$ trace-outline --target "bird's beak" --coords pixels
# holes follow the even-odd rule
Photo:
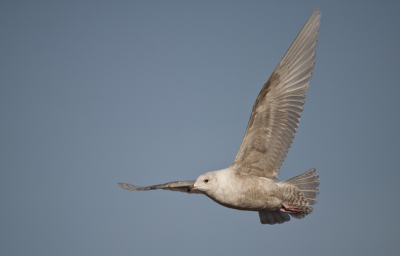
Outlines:
[[[189,188],[187,190],[187,192],[191,192],[198,189],[196,188],[198,187],[194,187],[194,185],[193,185],[189,186]]]

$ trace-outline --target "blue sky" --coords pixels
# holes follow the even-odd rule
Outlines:
[[[243,255],[306,255],[395,255],[400,253],[398,210],[400,151],[399,119],[400,67],[400,1],[236,1],[0,1],[0,8],[0,255]],[[260,225],[258,213],[237,211],[220,206],[204,196],[165,191],[131,192],[120,189],[116,182],[150,185],[179,180],[193,180],[203,173],[228,167],[232,162],[240,146],[254,102],[261,88],[308,18],[318,5],[322,14],[316,63],[299,128],[289,153],[281,169],[280,178],[287,179],[314,167],[321,176],[320,194],[313,213],[302,220],[293,220],[281,225]]]

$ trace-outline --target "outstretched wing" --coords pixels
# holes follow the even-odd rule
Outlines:
[[[197,194],[201,193],[197,190],[192,191],[188,191],[189,187],[195,183],[195,179],[191,181],[176,181],[168,183],[156,185],[145,187],[141,187],[125,183],[118,183],[120,187],[126,190],[137,191],[153,190],[160,189],[175,191],[184,192],[192,194]]]
[[[309,87],[316,54],[317,39],[319,32],[320,18],[319,9],[317,8],[310,17],[292,44],[263,87],[257,98],[253,108],[246,132],[238,153],[231,167],[233,169],[239,172],[274,179],[278,178],[279,170],[290,147],[299,124],[300,118],[304,103],[305,93]]]

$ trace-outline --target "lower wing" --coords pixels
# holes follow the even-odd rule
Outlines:
[[[137,191],[153,190],[160,189],[175,191],[184,192],[191,194],[201,194],[201,192],[197,190],[191,191],[190,192],[189,187],[195,183],[195,179],[190,181],[176,181],[163,184],[156,185],[144,187],[136,186],[131,184],[123,183],[118,183],[120,187],[126,190]]]

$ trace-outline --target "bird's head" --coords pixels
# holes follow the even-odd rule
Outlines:
[[[218,183],[216,182],[218,181],[217,172],[209,172],[199,176],[194,184],[195,185],[190,186],[190,191],[198,190],[204,193],[206,193],[216,188]]]

